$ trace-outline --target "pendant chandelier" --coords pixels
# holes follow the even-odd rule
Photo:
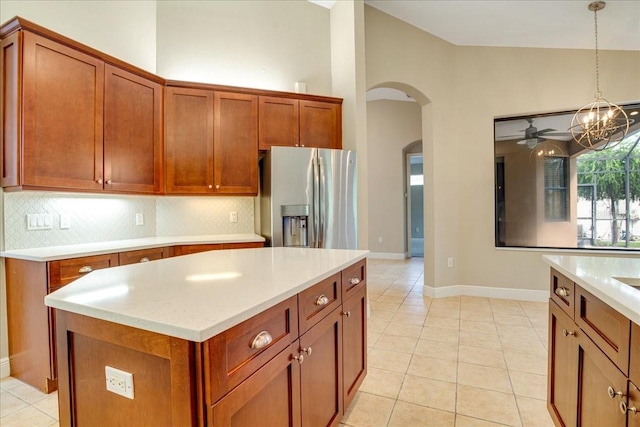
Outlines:
[[[598,151],[613,146],[623,139],[629,129],[630,121],[623,109],[617,105],[610,103],[602,97],[599,85],[598,24],[597,19],[597,12],[605,7],[606,3],[602,1],[597,1],[589,4],[588,9],[594,13],[596,90],[595,95],[595,101],[580,108],[572,118],[570,132],[575,142],[585,148]]]

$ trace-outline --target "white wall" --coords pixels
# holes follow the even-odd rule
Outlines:
[[[404,228],[405,218],[404,177],[404,164],[406,160],[403,153],[403,148],[422,137],[421,108],[416,102],[379,100],[367,102],[368,167],[369,169],[367,181],[371,191],[368,202],[369,222],[369,249],[374,253],[385,254],[390,257],[405,258],[405,233]],[[382,244],[377,240],[382,237]]]
[[[3,0],[0,9],[0,22],[4,23],[15,16],[19,16],[84,44],[151,72],[156,71],[156,1],[140,0],[104,1],[68,1],[32,0],[26,1]]]
[[[425,164],[425,251],[435,255],[425,257],[425,285],[432,286],[462,285],[545,290],[548,285],[548,267],[540,260],[544,251],[495,249],[494,244],[494,189],[493,117],[577,108],[591,101],[594,88],[593,51],[586,50],[456,47],[367,6],[366,15],[367,84],[369,88],[392,81],[410,84],[430,100],[423,108],[423,133]],[[636,77],[640,64],[640,52],[607,52],[600,55],[600,84],[605,97],[614,102],[640,99],[640,80]],[[446,269],[446,259],[449,255],[455,258],[454,268]]]
[[[181,80],[294,92],[295,81],[306,81],[308,94],[331,95],[330,43],[329,28],[329,10],[306,1],[158,1],[157,6],[157,73],[168,79]]]

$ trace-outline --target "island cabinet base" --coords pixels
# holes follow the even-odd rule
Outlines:
[[[194,342],[56,309],[60,425],[81,427],[101,425],[144,426],[252,427],[257,426],[318,427],[337,426],[366,375],[366,261],[362,260],[203,342]],[[133,399],[107,391],[106,366],[133,374]]]

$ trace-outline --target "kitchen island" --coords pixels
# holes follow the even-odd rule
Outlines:
[[[640,427],[640,259],[636,258],[549,255],[543,258],[551,267],[550,279],[548,381],[547,407],[556,426],[601,426]]]
[[[293,248],[264,248],[207,252],[149,263],[123,266],[94,272],[45,297],[45,304],[56,309],[60,421],[62,426],[107,425],[199,426],[228,425],[337,425],[366,373],[366,251]],[[106,366],[124,372],[125,376],[106,375]],[[126,381],[126,373],[132,374],[132,387]]]

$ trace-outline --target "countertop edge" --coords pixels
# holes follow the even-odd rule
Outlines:
[[[554,255],[546,255],[542,258],[547,264],[565,275],[577,284],[610,306],[636,324],[640,325],[640,312],[635,310],[619,301],[619,299],[607,292],[599,286],[585,278],[578,275],[573,272],[554,259]]]
[[[12,250],[0,251],[0,257],[18,259],[29,261],[44,262],[89,256],[102,255],[117,252],[148,249],[166,246],[201,244],[246,243],[260,243],[265,242],[265,238],[259,235],[250,233],[241,233],[239,234],[213,235],[179,236],[154,237],[72,245],[57,246],[41,248]]]

